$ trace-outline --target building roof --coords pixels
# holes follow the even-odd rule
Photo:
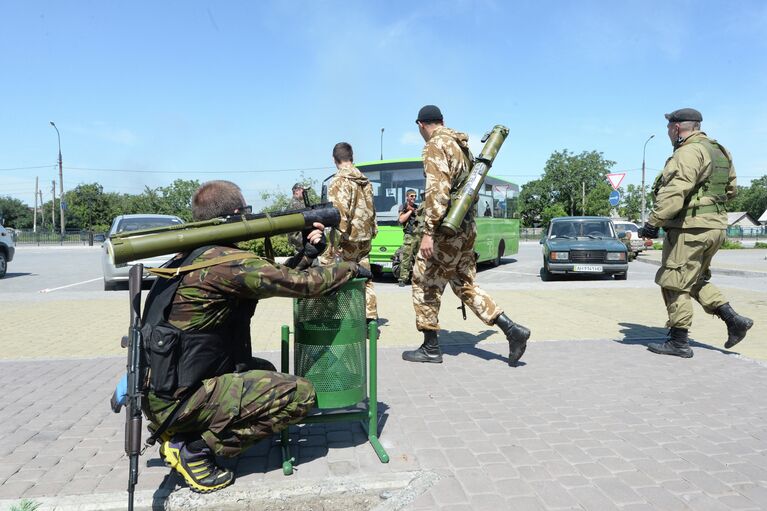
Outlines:
[[[740,221],[745,217],[750,222],[754,225],[759,225],[747,212],[727,212],[728,220],[727,222],[730,226],[735,224]]]
[[[758,222],[763,223],[767,223],[767,210],[765,210],[760,217],[759,216]]]

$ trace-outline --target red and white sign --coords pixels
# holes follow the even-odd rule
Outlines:
[[[613,174],[607,174],[606,176],[614,190],[618,190],[620,184],[625,177],[627,173],[617,173]]]

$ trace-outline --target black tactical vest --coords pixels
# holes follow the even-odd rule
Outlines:
[[[180,399],[189,391],[196,389],[203,380],[235,371],[238,363],[250,360],[250,320],[255,310],[257,302],[252,300],[242,300],[232,297],[230,305],[231,314],[225,323],[214,328],[203,331],[182,331],[167,321],[173,300],[179,285],[185,273],[169,279],[158,278],[153,285],[146,301],[142,323],[142,335],[145,355],[150,369],[149,385],[156,395],[164,399]],[[183,257],[171,261],[166,267],[175,268],[186,266],[211,247],[207,246],[195,250]]]

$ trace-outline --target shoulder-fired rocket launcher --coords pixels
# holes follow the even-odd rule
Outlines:
[[[501,125],[497,125],[481,139],[484,144],[482,151],[476,158],[470,174],[457,199],[452,203],[450,208],[439,228],[445,234],[454,235],[458,232],[465,216],[475,203],[478,193],[481,189],[488,172],[501,146],[509,134],[509,129]]]
[[[317,221],[327,227],[337,227],[340,222],[340,212],[330,203],[311,205],[305,209],[271,213],[236,215],[203,221],[165,227],[134,231],[111,236],[108,249],[113,262],[117,265],[140,259],[171,253],[181,252],[208,245],[227,244],[308,229]]]

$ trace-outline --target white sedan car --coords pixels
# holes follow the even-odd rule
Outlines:
[[[110,236],[126,232],[182,224],[183,220],[178,217],[170,215],[142,214],[119,215],[114,219],[106,240],[103,245],[102,260],[102,266],[104,278],[104,290],[116,290],[122,283],[127,284],[129,270],[132,265],[140,263],[146,267],[160,267],[176,254],[169,254],[131,262],[115,266],[110,255]],[[144,280],[149,280],[156,277],[144,273]]]

